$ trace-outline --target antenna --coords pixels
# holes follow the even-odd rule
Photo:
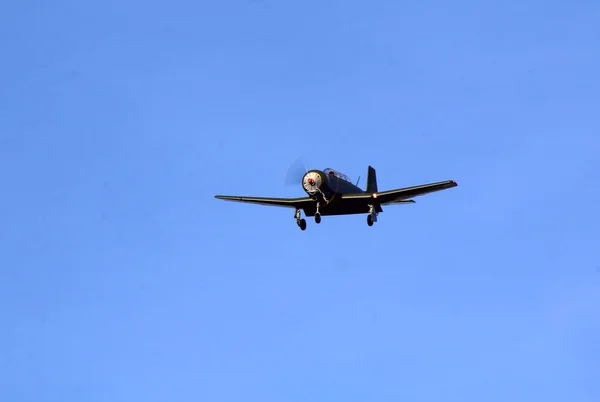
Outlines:
[[[356,186],[358,187],[358,184],[360,180],[360,176],[359,176],[355,185]]]

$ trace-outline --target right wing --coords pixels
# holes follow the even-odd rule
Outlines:
[[[415,203],[410,198],[423,195],[430,193],[447,189],[458,186],[456,182],[451,180],[439,182],[385,191],[376,193],[375,195],[381,205],[405,203]],[[361,193],[359,194],[345,194],[341,197],[344,199],[362,199],[369,200],[375,196],[369,193]]]
[[[291,208],[302,209],[309,204],[314,204],[314,200],[308,197],[300,198],[278,198],[260,197],[238,196],[232,196],[216,195],[215,198],[228,201],[240,202],[258,204],[269,206],[287,207]]]

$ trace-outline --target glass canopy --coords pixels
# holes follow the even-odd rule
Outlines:
[[[340,179],[351,183],[351,181],[349,177],[342,173],[335,170],[331,168],[327,168],[323,170],[324,173],[328,175],[333,175]]]

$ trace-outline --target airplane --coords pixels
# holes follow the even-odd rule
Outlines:
[[[320,224],[322,216],[346,215],[367,213],[367,224],[371,227],[376,222],[378,214],[383,212],[382,206],[398,204],[410,204],[416,202],[411,198],[451,188],[458,186],[454,180],[450,180],[427,184],[384,191],[378,191],[376,172],[372,166],[368,166],[366,189],[362,190],[358,185],[359,179],[354,185],[347,176],[333,169],[329,168],[322,170],[308,170],[301,179],[302,189],[307,193],[307,197],[297,198],[281,198],[238,196],[215,195],[215,198],[228,201],[251,203],[272,206],[286,207],[295,209],[295,221],[303,232],[306,228],[306,220],[301,218],[301,210],[303,210],[306,217],[314,217],[316,223]]]

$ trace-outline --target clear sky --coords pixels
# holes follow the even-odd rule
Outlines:
[[[592,1],[417,1],[210,1],[7,1],[0,6],[0,177],[2,182],[0,248],[0,401],[140,401],[273,402],[338,401],[600,401],[600,24],[600,3]],[[381,190],[454,179],[460,187],[418,198],[414,205],[388,207],[373,227],[367,227],[365,216],[325,217],[318,227],[311,217],[304,233],[294,223],[293,210],[231,203],[214,199],[213,195],[304,196],[301,186],[283,186],[284,171],[300,155],[311,168],[336,168],[364,185],[368,164],[376,167]]]

